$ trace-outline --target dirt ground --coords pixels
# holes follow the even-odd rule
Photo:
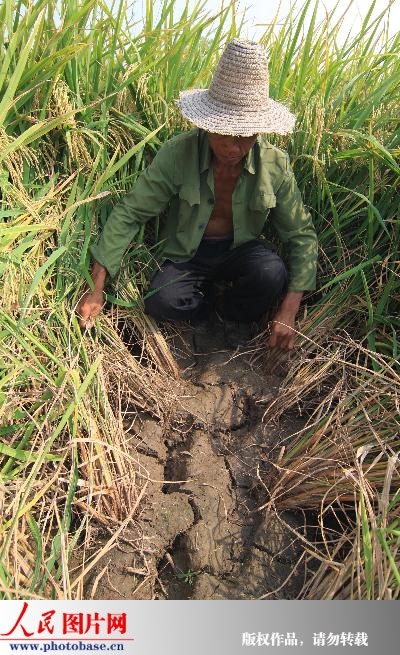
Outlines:
[[[191,329],[170,337],[170,345],[181,371],[176,404],[169,422],[164,428],[150,416],[142,415],[131,431],[132,448],[149,483],[135,527],[124,532],[117,545],[93,570],[92,588],[87,590],[87,596],[99,599],[289,599],[298,597],[307,575],[302,542],[294,532],[305,535],[303,514],[289,513],[278,515],[268,507],[268,481],[276,473],[272,463],[284,436],[297,430],[295,419],[290,424],[266,425],[262,419],[266,407],[279,391],[280,378],[265,371],[265,364],[254,362],[254,344],[236,351],[226,349],[221,325],[210,333],[204,354],[193,355]]]

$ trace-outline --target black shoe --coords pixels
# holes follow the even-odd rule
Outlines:
[[[208,353],[212,350],[212,346],[210,342],[210,338],[213,332],[213,322],[211,316],[207,316],[209,317],[196,321],[192,326],[193,332],[192,336],[193,350],[194,354],[204,354]]]
[[[254,321],[249,323],[245,322],[229,320],[224,320],[224,338],[226,347],[232,349],[242,348],[248,346],[250,342],[256,335],[258,331],[258,325]]]

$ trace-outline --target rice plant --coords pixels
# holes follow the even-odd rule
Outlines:
[[[316,24],[315,3],[309,2],[290,14],[276,37],[271,26],[262,39],[266,43],[273,42],[271,62],[276,92],[290,96],[300,120],[293,140],[288,144],[298,179],[316,222],[320,243],[319,292],[308,301],[307,313],[299,326],[298,353],[289,368],[278,398],[268,409],[264,420],[277,420],[286,410],[295,409],[306,418],[302,432],[287,438],[281,446],[276,464],[277,475],[270,489],[270,503],[278,509],[300,507],[319,512],[322,531],[328,513],[347,513],[349,523],[342,522],[338,542],[330,543],[312,589],[304,592],[306,598],[397,598],[399,591],[396,527],[399,507],[397,490],[399,482],[398,355],[400,292],[399,261],[399,193],[400,171],[398,160],[400,135],[399,106],[399,33],[389,39],[386,21],[391,4],[379,8],[380,14],[372,20],[373,2],[357,36],[339,39],[339,29],[346,17],[333,10],[320,25]],[[350,550],[344,565],[338,559],[345,543]],[[382,520],[382,497],[391,510]],[[315,10],[307,27],[306,14]]]
[[[119,530],[134,518],[146,488],[127,445],[124,423],[128,406],[133,413],[145,410],[163,419],[174,395],[175,365],[162,336],[142,313],[141,293],[152,268],[152,252],[143,234],[126,256],[124,272],[106,297],[115,307],[100,318],[93,334],[81,334],[74,311],[88,276],[90,242],[101,228],[113,203],[130,186],[164,140],[187,127],[173,104],[182,88],[206,87],[224,44],[243,29],[232,5],[222,5],[217,15],[209,15],[201,1],[177,15],[174,1],[146,2],[143,22],[135,23],[126,0],[4,0],[0,8],[0,213],[1,312],[0,317],[0,508],[0,593],[3,598],[83,598],[85,582],[97,555],[84,556],[76,569],[69,564],[78,543],[84,552],[98,526],[113,527],[103,551],[112,548]],[[271,96],[287,104],[299,118],[294,138],[274,141],[288,149],[305,201],[312,211],[320,240],[319,291],[306,299],[304,319],[299,324],[298,347],[277,401],[264,418],[277,419],[290,408],[299,408],[308,421],[302,433],[287,439],[275,462],[278,474],[269,493],[277,509],[300,506],[318,511],[322,519],[339,504],[352,518],[337,539],[327,542],[323,566],[304,591],[308,598],[397,598],[399,586],[398,541],[398,343],[400,292],[398,257],[399,246],[400,36],[386,33],[389,3],[372,19],[373,2],[357,37],[339,38],[339,28],[347,17],[334,10],[317,25],[316,2],[297,3],[279,28],[271,24],[261,39],[270,52]],[[129,322],[141,344],[142,360],[129,355],[115,327],[120,316]],[[343,541],[348,546],[345,561],[338,561]]]
[[[203,15],[199,7],[174,18],[173,3],[165,3],[160,20],[153,23],[152,3],[148,3],[145,26],[135,39],[126,2],[111,4],[84,0],[67,2],[7,0],[0,8],[2,62],[0,68],[0,177],[1,199],[0,255],[2,304],[0,317],[1,415],[1,462],[0,593],[3,598],[83,598],[86,578],[99,554],[85,555],[71,572],[70,561],[78,544],[83,552],[100,525],[111,535],[103,551],[111,548],[125,522],[132,522],[146,484],[129,449],[125,428],[138,411],[147,411],[162,419],[169,407],[176,365],[159,331],[143,316],[138,288],[143,271],[137,271],[134,285],[130,282],[110,294],[115,306],[137,309],[128,316],[142,345],[140,361],[128,353],[116,330],[117,316],[100,318],[95,335],[82,334],[73,311],[88,277],[88,246],[119,193],[128,188],[168,132],[171,73],[166,65],[164,78],[158,74],[160,59],[172,65],[181,82],[190,84],[202,74],[197,56],[199,43],[213,27],[214,48],[207,51],[207,59],[215,58],[215,48],[226,33],[227,10],[212,19]],[[143,269],[150,256],[139,242],[137,249],[144,253]]]

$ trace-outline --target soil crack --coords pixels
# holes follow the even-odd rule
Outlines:
[[[293,537],[282,523],[256,511],[265,499],[259,497],[258,470],[269,470],[269,444],[273,445],[278,435],[262,424],[263,409],[258,402],[273,397],[278,387],[278,379],[251,366],[245,356],[232,357],[227,352],[213,352],[202,359],[190,372],[191,378],[178,382],[179,394],[168,424],[161,426],[153,417],[146,417],[131,430],[133,451],[139,459],[140,468],[148,472],[149,483],[147,500],[132,531],[141,531],[144,549],[153,553],[142,557],[114,552],[109,567],[114,566],[113,585],[125,598],[142,599],[249,599],[259,597],[281,587],[290,574],[296,551]],[[299,576],[295,576],[284,597],[294,597]],[[98,591],[95,598],[115,598],[108,589],[103,597]]]

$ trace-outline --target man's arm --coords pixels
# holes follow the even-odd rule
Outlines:
[[[287,246],[288,252],[289,278],[288,289],[273,319],[269,347],[278,347],[289,350],[293,349],[295,336],[295,321],[304,292],[314,290],[316,285],[316,274],[318,249],[317,238],[310,213],[305,209],[294,175],[287,160],[287,169],[281,184],[276,193],[277,203],[271,214],[271,221],[281,240]]]
[[[160,214],[176,191],[176,185],[174,181],[174,156],[171,152],[171,145],[165,144],[160,150],[153,161],[140,176],[136,182],[132,191],[124,196],[111,212],[99,240],[90,249],[94,263],[91,272],[93,283],[93,289],[87,290],[78,304],[77,311],[81,327],[93,327],[95,318],[100,314],[104,301],[103,295],[107,274],[112,278],[117,274],[124,252],[135,237],[140,227],[150,219]]]
[[[93,260],[103,265],[112,279],[115,277],[119,269],[124,253],[135,238],[139,231],[141,226],[160,214],[177,191],[174,175],[176,154],[174,144],[170,141],[163,145],[150,165],[143,171],[135,182],[133,189],[122,197],[110,213],[99,239],[90,249]]]

